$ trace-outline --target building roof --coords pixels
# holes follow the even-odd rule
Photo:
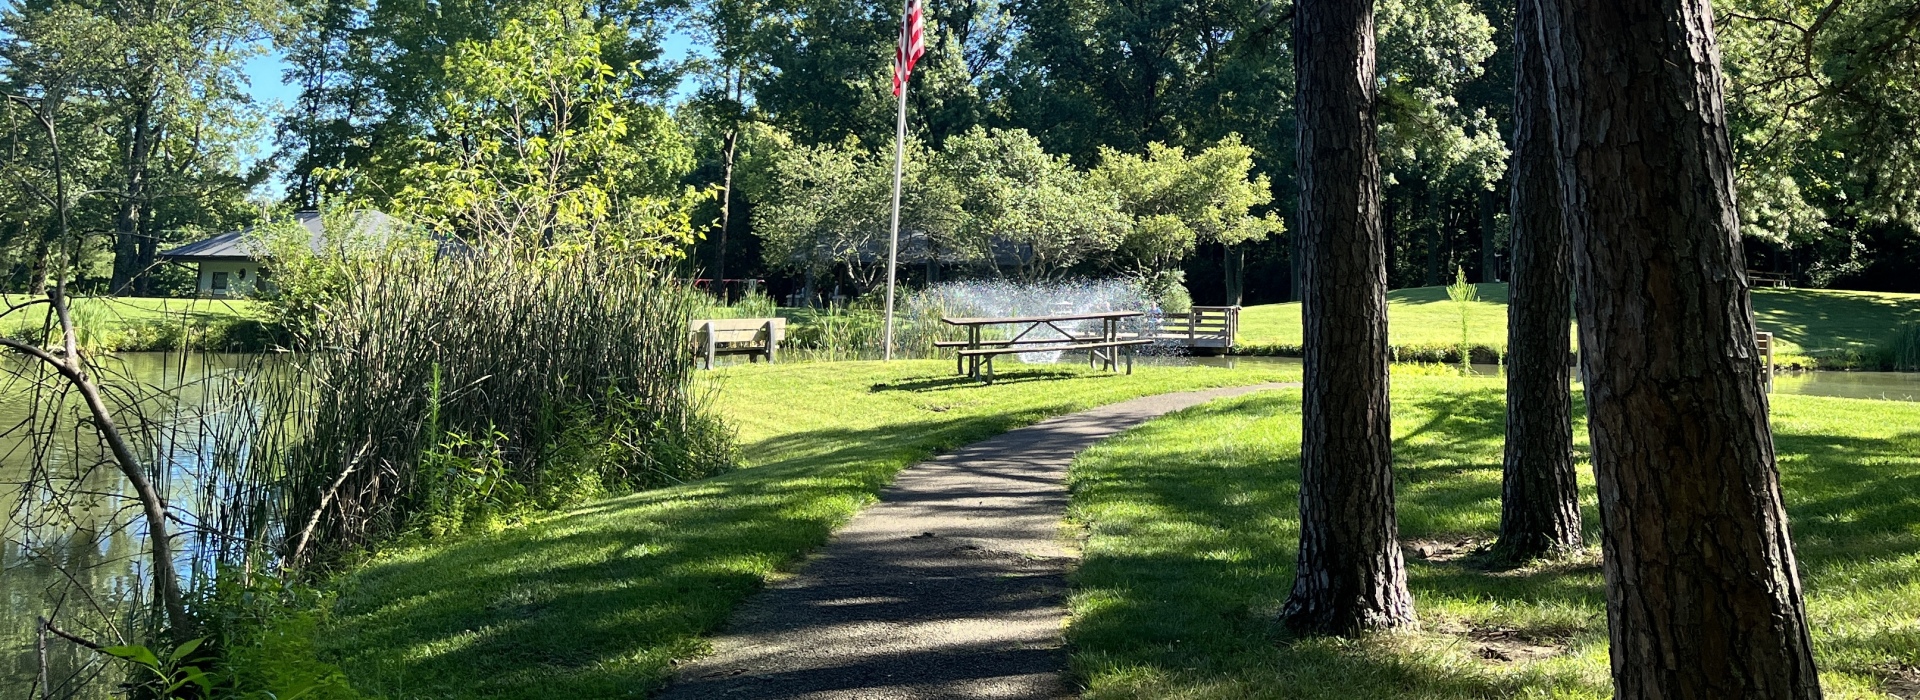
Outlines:
[[[264,251],[256,251],[257,241],[252,234],[259,229],[255,227],[221,234],[161,252],[158,257],[175,262],[208,262],[243,261],[255,259]],[[294,221],[309,232],[311,246],[317,254],[326,242],[321,212],[303,211],[294,215]],[[385,232],[392,228],[393,220],[382,212],[370,210],[356,214],[357,227],[365,231]]]

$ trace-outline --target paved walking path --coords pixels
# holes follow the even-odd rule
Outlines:
[[[748,698],[823,700],[912,700],[936,698],[1060,698],[1074,695],[1062,673],[1067,661],[1061,640],[1067,572],[1077,554],[1063,538],[1059,528],[1069,499],[1063,480],[1072,457],[1096,442],[1162,414],[1217,398],[1298,385],[1267,384],[1145,397],[1057,418],[977,443],[902,471],[876,504],[852,519],[798,574],[751,598],[736,614],[729,629],[715,641],[715,654],[684,665],[663,699]]]

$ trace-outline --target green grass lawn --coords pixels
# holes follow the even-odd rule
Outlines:
[[[258,303],[250,300],[119,297],[75,297],[70,307],[82,344],[100,350],[148,350],[173,349],[183,341],[194,342],[211,329],[218,334],[237,324],[258,324],[264,320]],[[45,304],[20,310],[0,320],[0,335],[23,338],[33,335],[47,320]],[[0,295],[9,306],[35,298],[22,294]]]
[[[1843,366],[1887,340],[1893,328],[1903,322],[1920,323],[1920,294],[1906,294],[1804,289],[1769,289],[1754,289],[1753,298],[1758,329],[1775,333],[1780,342],[1776,352],[1787,360]],[[1460,306],[1448,299],[1444,286],[1396,290],[1389,293],[1390,344],[1432,346],[1456,345],[1461,341]],[[1241,312],[1239,343],[1251,349],[1298,347],[1302,342],[1299,302],[1250,306]],[[1476,286],[1482,301],[1469,304],[1469,339],[1472,344],[1496,348],[1505,348],[1507,284],[1484,284]]]
[[[1149,367],[1123,377],[1071,365],[1024,367],[1010,363],[992,387],[954,378],[948,361],[744,365],[715,372],[718,408],[738,430],[745,468],[716,478],[595,503],[491,534],[456,541],[392,548],[332,582],[330,614],[309,634],[322,657],[337,663],[358,692],[395,698],[600,698],[644,696],[669,678],[674,660],[696,655],[738,602],[800,559],[875,496],[899,469],[931,455],[1052,416],[1151,393],[1292,379],[1291,372]]]
[[[1219,401],[1157,420],[1085,452],[1072,469],[1073,519],[1088,535],[1070,603],[1074,670],[1089,686],[1088,698],[1610,698],[1603,592],[1597,552],[1516,571],[1486,571],[1461,553],[1492,538],[1498,524],[1504,407],[1500,380],[1396,376],[1393,393],[1398,503],[1403,538],[1410,547],[1409,576],[1423,630],[1356,640],[1291,638],[1275,621],[1292,581],[1297,537],[1299,391],[1281,391]],[[1920,404],[1776,394],[1773,399],[1776,440],[1818,656],[1829,698],[1876,698],[1887,677],[1920,669],[1920,426]],[[1585,515],[1591,542],[1597,522],[1590,474],[1583,474]],[[1585,460],[1584,423],[1575,430]]]

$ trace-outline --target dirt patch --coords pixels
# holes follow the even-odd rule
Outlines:
[[[1486,539],[1469,537],[1450,539],[1418,540],[1403,542],[1403,548],[1406,556],[1430,562],[1455,562],[1484,552],[1491,541]]]
[[[1882,677],[1882,690],[1888,694],[1903,700],[1920,700],[1920,667],[1902,664],[1898,664],[1880,669]]]
[[[1477,628],[1469,629],[1466,636],[1477,644],[1479,657],[1492,662],[1504,663],[1531,662],[1565,653],[1565,640],[1531,634],[1525,631],[1509,628]]]

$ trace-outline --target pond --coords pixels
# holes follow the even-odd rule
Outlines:
[[[85,412],[76,398],[60,407],[56,432],[28,438],[21,423],[32,414],[32,388],[23,377],[0,372],[0,431],[0,481],[0,616],[0,698],[25,697],[39,675],[37,617],[52,615],[61,627],[108,644],[141,637],[130,628],[151,592],[145,526],[126,480],[109,463],[82,417]],[[194,484],[211,443],[208,432],[234,427],[225,410],[205,410],[210,383],[250,364],[250,356],[188,356],[164,353],[124,353],[105,359],[99,381],[111,391],[134,391],[147,398],[138,407],[150,428],[122,425],[123,430],[139,437],[144,457],[168,465],[155,481],[185,523],[198,522],[197,513],[211,508]],[[104,667],[97,655],[58,641],[49,645],[47,668],[54,679],[82,679],[100,675]],[[52,697],[106,698],[111,676],[53,693]],[[198,540],[179,536],[182,572],[188,572]],[[59,484],[60,500],[48,501],[45,488],[24,488],[28,484]],[[38,450],[51,456],[43,461],[32,456]],[[25,367],[9,360],[8,371]]]

